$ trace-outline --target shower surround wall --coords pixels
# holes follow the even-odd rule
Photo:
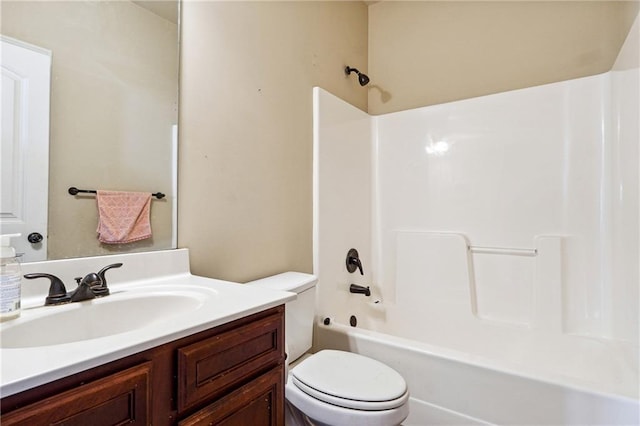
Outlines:
[[[359,326],[474,355],[495,369],[505,365],[512,371],[638,399],[639,202],[639,69],[622,65],[633,52],[633,43],[627,41],[613,70],[604,74],[488,96],[373,117],[318,88],[314,89],[314,273],[319,276],[319,315],[347,323],[350,315],[357,315]],[[366,275],[348,274],[343,259],[351,246],[359,249]],[[348,293],[350,283],[372,286],[372,297]]]
[[[637,312],[637,285],[635,293],[623,294],[616,286],[626,286],[626,281],[639,282],[634,263],[618,264],[626,274],[613,281],[613,250],[637,256],[637,223],[628,223],[626,238],[620,232],[617,247],[613,244],[614,218],[631,199],[630,213],[637,212],[637,181],[619,182],[619,177],[635,168],[629,163],[638,156],[616,157],[620,144],[614,136],[611,115],[612,74],[607,74],[383,116],[375,119],[377,130],[377,212],[379,283],[394,283],[396,288],[386,287],[385,299],[405,303],[418,310],[428,305],[457,317],[450,309],[463,291],[471,306],[459,308],[483,320],[515,326],[627,340],[637,337],[637,322],[614,317],[614,312]],[[466,246],[500,248],[504,251],[479,250],[467,252]],[[439,283],[449,282],[446,294]],[[623,201],[615,194],[625,191]]]

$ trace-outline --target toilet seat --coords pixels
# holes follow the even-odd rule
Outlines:
[[[376,411],[393,409],[402,406],[407,402],[409,395],[406,383],[400,374],[386,365],[373,359],[357,354],[348,352],[331,350],[323,350],[306,359],[291,370],[291,378],[294,385],[308,395],[320,401],[344,408],[367,411]]]
[[[309,418],[312,422],[291,423],[297,425],[301,424],[306,425],[313,424],[319,426],[391,426],[400,425],[409,416],[409,402],[396,408],[387,410],[369,411],[345,408],[320,401],[301,390],[290,380],[286,387],[285,392],[287,401],[294,410],[299,410],[300,413]]]

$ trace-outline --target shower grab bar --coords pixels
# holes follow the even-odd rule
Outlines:
[[[468,246],[469,251],[472,253],[486,254],[509,255],[524,256],[533,257],[537,256],[537,249],[508,248],[502,247],[490,247],[472,246]]]
[[[95,194],[98,192],[95,190],[89,190],[79,189],[75,187],[70,187],[67,192],[71,195],[76,195],[79,193],[90,193]],[[156,199],[161,199],[165,197],[165,194],[160,192],[156,192],[151,194],[152,196],[158,198]]]

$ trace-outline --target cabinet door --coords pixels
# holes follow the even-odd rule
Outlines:
[[[269,316],[179,349],[177,353],[178,367],[178,412],[182,413],[221,395],[283,361],[284,357],[284,328],[282,311]]]
[[[133,422],[143,425],[150,424],[150,393],[151,363],[145,363],[140,365],[83,385],[79,387],[45,399],[1,416],[1,422],[3,426],[17,425],[44,425],[112,426]]]
[[[180,422],[178,426],[202,426],[206,425],[235,426],[279,426],[284,425],[284,404],[283,385],[284,375],[283,366],[280,365],[231,393]]]

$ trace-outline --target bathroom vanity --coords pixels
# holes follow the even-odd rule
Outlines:
[[[24,424],[41,424],[114,425],[134,421],[139,424],[172,425],[228,424],[282,425],[284,417],[284,302],[295,298],[292,293],[265,290],[191,275],[174,269],[173,273],[137,280],[110,281],[112,296],[63,306],[27,308],[16,322],[2,324],[3,339],[1,343],[2,380],[1,421],[3,425]],[[112,333],[102,330],[97,335],[73,334],[78,315],[85,316],[84,325],[113,321]],[[72,335],[56,338],[47,333],[39,335],[33,325],[44,329],[49,322]],[[139,255],[116,256],[127,266],[137,270],[135,256]],[[131,325],[129,329],[121,330],[118,315]],[[161,256],[189,256],[178,251],[157,254]],[[54,262],[43,262],[50,268],[47,272],[56,274]],[[177,260],[177,264],[188,268],[188,258]],[[198,303],[189,304],[184,299],[188,293]],[[153,305],[167,311],[157,317]],[[93,259],[101,263],[110,262],[114,257]],[[161,269],[177,265],[174,258]],[[172,315],[171,305],[178,305]],[[136,303],[142,308],[135,313]],[[145,306],[145,299],[154,302]],[[135,310],[131,315],[125,310]],[[148,259],[142,259],[148,267]]]

